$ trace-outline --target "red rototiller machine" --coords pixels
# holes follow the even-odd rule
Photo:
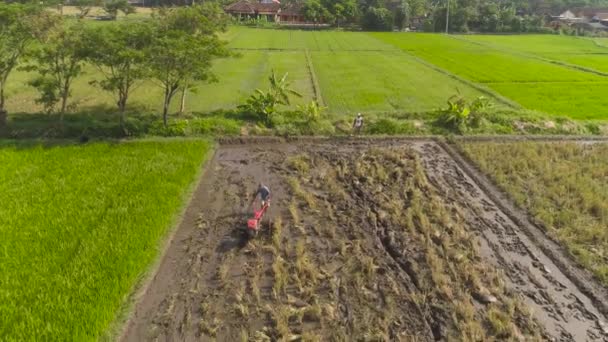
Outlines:
[[[247,227],[246,229],[248,237],[252,238],[258,235],[261,225],[261,221],[269,206],[269,201],[266,201],[259,210],[254,210],[254,216],[247,221]]]

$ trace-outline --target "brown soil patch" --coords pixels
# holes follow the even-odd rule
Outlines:
[[[196,193],[158,271],[127,324],[121,340],[130,341],[157,340],[285,341],[418,340],[601,340],[605,338],[604,317],[589,299],[523,231],[469,176],[441,145],[431,141],[398,141],[388,139],[374,142],[346,140],[341,141],[293,142],[289,144],[221,146],[217,152]],[[250,195],[259,181],[268,184],[273,192],[272,204],[264,225],[265,231],[254,240],[246,241],[240,231],[251,211],[245,209]]]

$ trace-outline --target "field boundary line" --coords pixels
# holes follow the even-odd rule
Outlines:
[[[602,81],[575,81],[577,80],[569,81],[518,81],[509,80],[505,81],[484,81],[479,83],[486,84],[604,84],[608,83],[608,80]]]
[[[351,52],[380,52],[397,53],[401,53],[401,50],[391,49],[341,49],[337,50],[329,48],[330,49],[325,49],[317,48],[319,49],[297,48],[253,48],[233,47],[229,47],[229,49],[239,51],[258,51],[281,52],[299,52],[309,50],[307,51],[320,52],[330,53]]]
[[[305,56],[310,79],[312,84],[313,92],[316,101],[318,105],[323,106],[325,106],[325,104],[322,97],[320,88],[316,74],[314,70],[312,59],[309,53],[308,49],[306,49],[305,52]]]
[[[608,49],[608,45],[605,45],[597,41],[596,39],[588,38],[589,39],[597,46],[603,48]],[[580,36],[579,38],[581,38]]]
[[[608,289],[602,286],[595,276],[570,257],[568,252],[556,239],[548,235],[542,228],[542,224],[533,218],[528,211],[518,206],[506,192],[494,182],[492,178],[479,169],[475,163],[457,145],[446,143],[444,139],[435,139],[438,144],[494,203],[508,217],[517,225],[519,230],[523,232],[552,262],[559,267],[561,272],[585,295],[594,302],[597,309],[604,315],[608,315]],[[602,321],[600,317],[596,317],[598,324]]]
[[[557,60],[549,59],[535,54],[516,51],[505,49],[492,44],[488,44],[470,40],[463,37],[451,36],[450,37],[456,40],[463,41],[473,44],[496,50],[497,51],[530,59],[533,59],[552,64],[588,73],[595,74],[599,76],[608,77],[608,73],[600,71],[590,68]]]
[[[603,49],[607,49],[608,52],[608,46],[600,44],[596,39],[591,37],[587,37],[575,36],[574,38],[581,40],[584,40],[592,42],[594,45]]]
[[[482,93],[491,97],[503,104],[514,109],[524,109],[524,107],[518,103],[478,83],[468,80],[450,72],[431,63],[405,50],[402,50],[403,53],[412,58],[416,61],[434,70],[447,76],[473,88],[481,92]]]
[[[343,136],[290,136],[286,137],[276,136],[252,136],[230,137],[223,137],[218,139],[218,144],[222,146],[254,144],[266,145],[292,143],[316,143],[339,142],[354,142],[369,143],[401,141],[406,142],[416,141],[429,142],[436,141],[439,137],[430,135],[426,136],[422,135],[402,136],[363,136],[355,138],[347,135]]]
[[[127,296],[119,311],[106,332],[100,339],[102,341],[123,341],[133,314],[136,307],[140,300],[145,296],[153,281],[156,277],[166,254],[183,222],[185,214],[197,192],[202,183],[203,178],[216,157],[218,149],[218,143],[210,140],[210,144],[208,152],[200,166],[199,172],[197,172],[195,181],[191,184],[183,198],[182,206],[174,219],[170,228],[167,232],[165,236],[161,238],[157,245],[159,248],[156,258],[146,270],[144,270],[140,278]]]
[[[424,142],[439,141],[446,138],[441,135],[386,135],[351,137],[346,135],[344,136],[290,136],[286,137],[280,136],[239,136],[231,137],[227,136],[218,138],[217,143],[221,146],[253,144],[267,145],[274,144],[296,143],[300,142],[309,143],[348,142],[365,142],[369,143],[382,142],[408,142],[415,141]],[[608,142],[608,136],[556,135],[483,135],[479,136],[458,136],[450,138],[456,141],[506,142],[513,141],[526,141],[549,142],[569,141]]]
[[[456,141],[469,142],[514,142],[523,141],[546,142],[608,142],[608,136],[603,136],[565,135],[491,135],[479,135],[477,136],[461,136],[450,138]]]

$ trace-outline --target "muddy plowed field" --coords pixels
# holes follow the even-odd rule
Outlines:
[[[505,340],[608,341],[608,328],[605,324],[605,292],[589,275],[570,263],[558,248],[548,251],[549,242],[525,218],[505,205],[497,192],[448,146],[430,140],[328,141],[310,143],[225,145],[216,152],[155,275],[139,299],[121,337],[125,341],[278,341],[362,341]],[[247,206],[259,181],[272,189],[272,201],[259,236],[248,241],[240,231],[253,211]]]

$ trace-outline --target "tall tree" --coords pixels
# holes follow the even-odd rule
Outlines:
[[[83,52],[87,60],[99,70],[103,78],[99,80],[94,80],[92,83],[107,91],[115,94],[120,117],[120,126],[124,131],[125,115],[127,103],[132,90],[141,80],[147,76],[148,67],[146,55],[146,50],[153,41],[153,25],[147,21],[142,22],[127,22],[88,29],[84,31],[85,48]]]
[[[112,0],[104,4],[103,10],[110,16],[112,20],[116,20],[117,16],[119,11],[126,15],[132,14],[136,12],[136,9],[126,0]]]
[[[83,27],[82,23],[71,25],[65,23],[57,26],[50,32],[47,40],[31,53],[31,63],[23,69],[38,72],[38,76],[29,83],[38,90],[40,95],[36,102],[43,104],[48,113],[55,111],[56,104],[60,102],[60,123],[62,123],[72,89],[73,80],[81,74],[85,56],[83,52]]]
[[[352,23],[356,21],[358,14],[358,9],[357,4],[355,0],[332,0],[330,1],[326,0],[323,2],[323,6],[327,8],[331,14],[337,26],[339,27],[344,24],[350,22]]]
[[[97,6],[101,5],[101,0],[77,0],[72,3],[78,8],[79,12],[77,16],[81,19],[85,18],[90,12],[92,10],[93,6]]]
[[[213,60],[231,55],[225,44],[216,34],[227,27],[223,14],[219,14],[219,7],[215,4],[206,4],[201,6],[184,7],[161,11],[157,15],[157,31],[153,42],[148,50],[149,65],[154,78],[159,81],[164,91],[163,112],[163,122],[167,126],[167,118],[171,102],[175,94],[180,90],[184,91],[195,82],[212,82],[218,80],[211,69]]]
[[[361,25],[365,30],[376,31],[391,31],[394,23],[393,13],[387,9],[383,8],[369,7],[363,16],[361,20]]]
[[[17,66],[24,55],[29,45],[38,37],[43,36],[53,24],[55,18],[47,12],[43,11],[39,8],[26,5],[16,4],[8,4],[4,2],[0,2],[0,127],[6,126],[7,112],[5,106],[5,92],[6,84],[11,73]]]
[[[309,0],[303,5],[302,11],[304,18],[308,21],[310,21],[316,24],[325,21],[331,21],[333,18],[327,8],[323,6],[319,0]]]

